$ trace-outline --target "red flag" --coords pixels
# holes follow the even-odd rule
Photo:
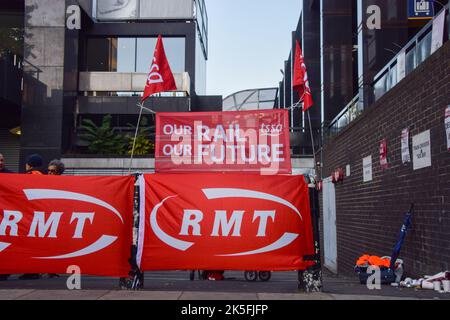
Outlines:
[[[298,92],[301,100],[302,98],[304,103],[303,110],[304,112],[308,110],[313,105],[313,101],[310,87],[308,77],[307,71],[302,52],[300,45],[298,40],[296,40],[296,47],[294,67],[293,89]]]
[[[169,91],[173,91],[177,89],[174,77],[169,65],[165,52],[161,36],[159,35],[154,54],[153,60],[147,80],[146,86],[141,100],[143,101],[153,94],[161,92]]]

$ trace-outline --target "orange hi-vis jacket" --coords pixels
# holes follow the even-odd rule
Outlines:
[[[390,268],[390,259],[388,258],[384,258],[384,259],[377,256],[371,256],[366,254],[366,255],[361,256],[357,261],[357,266],[370,266],[368,265],[374,266]]]

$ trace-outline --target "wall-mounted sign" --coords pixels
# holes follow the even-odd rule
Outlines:
[[[425,168],[431,166],[431,147],[430,130],[425,131],[413,137],[413,162],[414,170]]]
[[[351,173],[351,169],[350,165],[347,165],[346,168],[346,176],[349,177],[350,177]]]
[[[445,113],[445,124],[447,140],[448,151],[450,151],[450,105],[448,106],[447,107]]]
[[[369,156],[363,159],[363,181],[365,182],[369,182],[373,180],[372,169],[372,156]]]
[[[380,165],[382,170],[384,170],[388,168],[387,151],[387,141],[388,140],[384,139],[380,142]]]
[[[408,18],[411,19],[432,19],[434,15],[434,1],[430,0],[426,1],[427,0],[408,0]]]
[[[432,34],[431,55],[432,54],[436,51],[441,47],[442,47],[444,38],[444,32],[445,22],[446,10],[444,10],[434,19],[433,23]]]
[[[410,163],[411,161],[410,151],[409,146],[409,129],[405,129],[402,131],[401,142],[401,147],[402,163],[405,164]]]

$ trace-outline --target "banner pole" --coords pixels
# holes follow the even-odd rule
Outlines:
[[[316,176],[318,175],[317,168],[316,154],[315,149],[315,144],[314,137],[312,129],[310,114],[310,110],[308,109],[307,111],[309,124],[310,130],[311,139],[313,152],[314,162],[314,168],[316,172]]]
[[[142,115],[143,111],[143,103],[146,101],[139,103],[138,106],[140,107],[140,111],[135,133],[131,155],[129,170],[128,174],[129,174],[130,176],[133,163],[136,141],[140,125]]]

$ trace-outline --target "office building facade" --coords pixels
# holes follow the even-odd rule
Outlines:
[[[16,169],[22,169],[26,156],[39,152],[46,162],[54,158],[74,159],[81,158],[127,159],[129,150],[128,140],[136,125],[139,112],[138,103],[145,84],[158,34],[163,37],[166,53],[177,84],[177,91],[152,97],[146,101],[146,107],[156,111],[201,111],[222,110],[222,96],[206,96],[206,67],[208,56],[208,18],[204,0],[174,0],[170,1],[138,0],[117,1],[113,0],[15,0],[8,4],[1,4],[7,12],[14,2],[16,16],[22,19],[22,50],[15,53],[23,62],[19,73],[23,80],[20,97],[21,103],[16,102],[20,120],[4,127],[20,127],[20,165]],[[106,116],[110,116],[109,126],[114,133],[123,137],[125,145],[116,152],[104,150],[102,155],[89,149],[89,142],[82,138],[86,132],[85,124],[91,121],[99,128]],[[150,132],[154,132],[154,116],[146,112],[141,125]],[[100,169],[107,161],[96,161]]]

